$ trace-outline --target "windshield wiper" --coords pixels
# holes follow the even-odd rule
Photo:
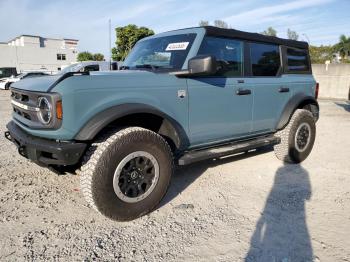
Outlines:
[[[150,64],[142,64],[140,65],[136,65],[135,68],[148,68],[154,70],[158,69],[160,66],[158,66]]]
[[[128,70],[131,68],[128,66],[122,66],[118,69],[121,70]]]

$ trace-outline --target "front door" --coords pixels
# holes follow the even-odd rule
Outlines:
[[[220,38],[207,36],[205,37],[198,53],[200,55],[214,55],[218,62],[219,70],[214,76],[196,77],[187,79],[189,98],[189,125],[191,146],[196,146],[213,143],[249,136],[252,128],[252,119],[253,93],[251,89],[246,88],[245,80],[242,76],[244,67],[243,62],[243,42],[238,40],[224,38]]]

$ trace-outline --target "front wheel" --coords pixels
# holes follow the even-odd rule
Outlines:
[[[137,127],[129,127],[105,136],[91,146],[85,158],[85,162],[81,169],[81,186],[83,194],[90,205],[99,212],[108,218],[119,221],[133,220],[149,212],[155,208],[166,193],[171,177],[173,170],[173,162],[171,149],[165,140],[157,134],[149,130]]]
[[[285,162],[290,163],[299,163],[303,161],[307,158],[311,151],[313,147],[315,139],[316,133],[316,129],[314,117],[310,111],[303,109],[297,109],[294,113],[290,121],[286,127],[282,131],[277,132],[276,136],[280,137],[281,143],[275,146],[274,147],[274,151],[277,158]]]

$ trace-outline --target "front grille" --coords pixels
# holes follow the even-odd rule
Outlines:
[[[22,90],[15,89],[11,89],[11,93],[12,105],[14,114],[13,117],[18,121],[27,126],[39,127],[41,125],[38,118],[37,111],[38,111],[37,106],[38,94],[33,92],[30,92]]]
[[[51,105],[55,105],[57,101],[61,101],[61,96],[57,93],[48,93],[34,92],[12,88],[11,89],[11,101],[13,108],[13,118],[25,126],[35,129],[57,129],[61,127],[62,121],[61,119],[53,118],[51,122],[47,125],[42,124],[39,118],[38,112],[40,111],[37,104],[40,97],[46,97],[50,101]],[[56,110],[55,106],[53,106],[52,114],[55,116],[56,114]]]

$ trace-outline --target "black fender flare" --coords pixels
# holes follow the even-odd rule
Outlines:
[[[319,105],[317,101],[314,97],[306,95],[302,93],[297,93],[291,97],[285,106],[282,112],[276,127],[276,130],[280,130],[284,128],[289,122],[295,110],[309,104],[314,105],[316,108],[313,109],[312,112],[316,120],[318,119],[319,113]]]
[[[171,138],[178,150],[179,149],[183,149],[189,146],[189,139],[182,125],[173,118],[154,107],[146,104],[134,103],[127,103],[129,104],[116,105],[98,113],[87,122],[80,130],[75,136],[75,140],[84,141],[93,140],[98,133],[107,126],[111,123],[123,117],[134,114],[141,113],[147,113],[155,115],[163,118],[163,122],[160,130],[160,134],[165,133]]]

